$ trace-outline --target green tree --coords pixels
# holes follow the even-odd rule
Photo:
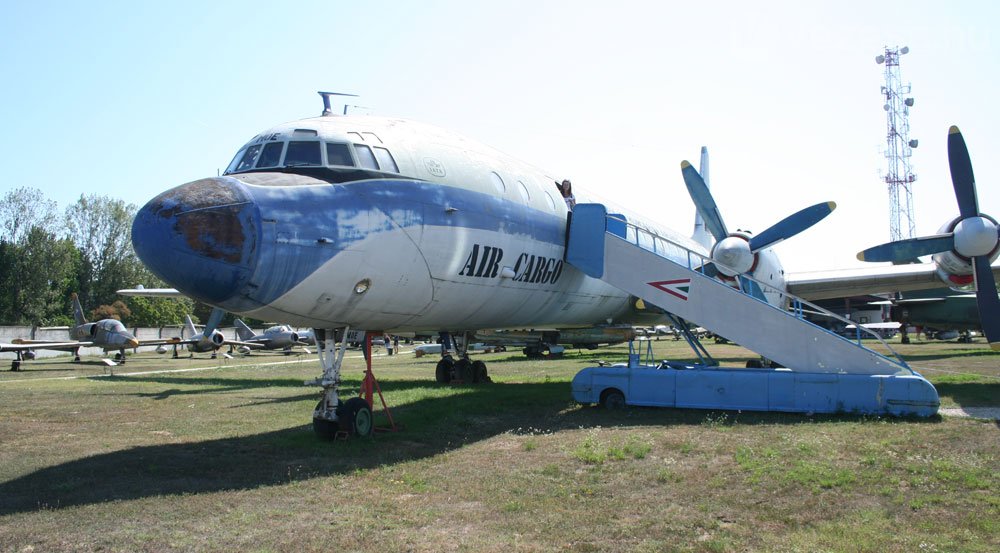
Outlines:
[[[131,315],[128,320],[129,326],[139,326],[156,327],[181,324],[185,322],[184,316],[191,313],[194,309],[194,302],[188,298],[168,298],[140,297],[129,297],[127,303],[131,311]]]
[[[65,219],[68,234],[82,254],[79,270],[80,296],[85,305],[109,305],[117,299],[116,291],[122,288],[133,287],[141,283],[150,285],[157,281],[136,256],[131,243],[131,227],[136,207],[120,200],[94,195],[81,195],[77,202],[67,208]]]
[[[6,193],[0,205],[0,239],[15,244],[21,244],[33,227],[38,227],[55,235],[59,235],[62,229],[57,215],[57,203],[46,198],[41,190],[33,188],[22,187]]]
[[[68,296],[68,288],[75,285],[74,275],[78,254],[73,243],[67,239],[60,239],[36,225],[25,236],[22,244],[17,247],[15,288],[16,306],[14,314],[18,323],[48,325],[65,313],[65,300]]]

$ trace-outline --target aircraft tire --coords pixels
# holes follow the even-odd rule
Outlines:
[[[313,420],[313,429],[315,434],[322,439],[327,440],[333,440],[337,438],[337,435],[340,429],[338,421],[331,421],[314,417]],[[316,409],[319,409],[322,404],[322,400],[317,404]]]
[[[746,362],[746,368],[763,368],[763,366],[762,362],[758,359],[751,359]]]
[[[353,397],[340,404],[337,409],[337,414],[340,424],[340,429],[347,431],[351,436],[366,437],[371,435],[373,431],[374,425],[372,412],[370,407],[366,401],[360,397]]]
[[[446,384],[451,381],[452,369],[454,365],[454,361],[449,357],[443,357],[437,364],[435,372],[436,381],[442,384]]]
[[[626,406],[625,397],[623,393],[616,389],[611,389],[603,392],[601,399],[601,405],[608,410],[623,410]]]
[[[464,358],[459,360],[455,363],[454,368],[456,378],[466,384],[470,384],[475,382],[475,372],[472,363],[466,358]]]
[[[472,363],[473,378],[473,382],[478,383],[483,383],[492,382],[489,376],[485,362],[478,360]]]

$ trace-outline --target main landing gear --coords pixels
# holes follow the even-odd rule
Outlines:
[[[441,332],[442,346],[442,358],[438,363],[435,370],[436,382],[444,384],[469,384],[493,382],[488,375],[486,364],[482,360],[471,361],[468,356],[468,335],[465,335],[461,346],[446,332]],[[458,358],[457,362],[452,356],[450,351],[453,344]]]
[[[319,436],[325,439],[345,439],[351,436],[368,437],[376,430],[372,408],[376,391],[391,425],[386,430],[398,430],[382,394],[380,387],[371,370],[371,334],[366,335],[364,346],[367,366],[362,384],[361,395],[344,400],[339,396],[340,372],[347,346],[348,327],[339,331],[335,329],[315,329],[318,352],[323,372],[320,378],[305,383],[309,385],[320,385],[323,389],[322,396],[313,413],[313,430]],[[338,334],[341,338],[339,345],[337,341]]]

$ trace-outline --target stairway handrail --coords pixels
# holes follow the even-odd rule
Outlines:
[[[897,352],[877,333],[859,324],[788,292],[744,274],[738,276],[756,283],[762,290],[769,289],[791,300],[788,305],[789,309],[782,309],[762,299],[745,292],[740,288],[735,288],[705,274],[703,269],[709,262],[719,266],[718,262],[668,237],[660,235],[648,228],[631,222],[615,214],[607,214],[606,219],[614,220],[626,226],[625,237],[606,229],[606,233],[670,261],[677,262],[656,251],[656,240],[658,239],[687,253],[688,269],[700,273],[719,285],[734,289],[745,295],[785,314],[812,325],[848,342],[891,361],[895,360],[866,346],[862,342],[861,332],[863,332],[878,340],[892,355],[901,367],[915,374],[913,370]],[[802,305],[808,306],[823,315],[856,327],[856,341],[809,321],[802,316]],[[639,238],[640,232],[652,237],[653,250],[641,245]],[[700,266],[695,267],[692,261],[692,256],[700,260]],[[634,240],[630,240],[628,229],[633,229]]]

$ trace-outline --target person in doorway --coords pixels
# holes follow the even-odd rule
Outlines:
[[[568,210],[572,211],[575,206],[576,201],[572,191],[571,181],[567,179],[564,179],[559,186],[560,191]]]

